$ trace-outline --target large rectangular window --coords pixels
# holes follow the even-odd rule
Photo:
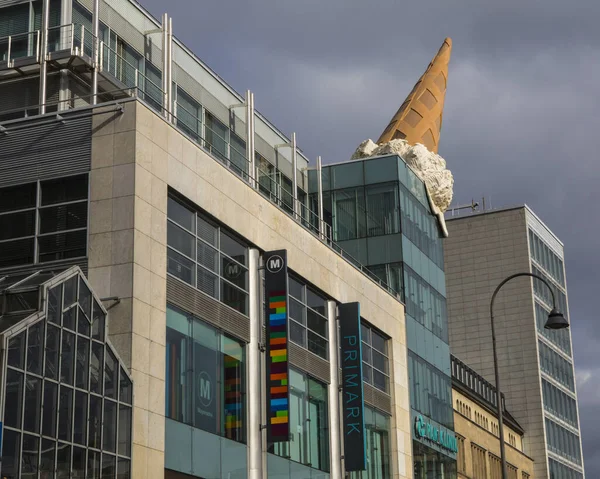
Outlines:
[[[6,267],[55,261],[86,256],[87,248],[88,198],[88,175],[80,175],[69,177],[25,184],[0,189],[0,267]]]
[[[547,418],[545,420],[547,445],[549,450],[577,464],[581,464],[581,452],[579,436],[570,431],[551,420]]]
[[[563,479],[583,479],[583,474],[569,466],[566,465],[551,458],[549,458],[549,469],[551,478]],[[523,479],[530,479],[528,475],[527,478],[524,475]]]
[[[578,422],[577,403],[575,398],[555,386],[545,379],[542,379],[542,384],[544,407],[548,412],[565,421],[575,428],[578,428]]]
[[[550,285],[552,285],[555,295],[558,309],[567,319],[568,315],[568,308],[566,295],[562,288],[558,287],[551,278],[536,266],[532,265],[532,273],[542,277],[547,280]],[[552,296],[547,286],[537,279],[533,278],[534,295],[551,308],[553,305]]]
[[[327,386],[304,373],[294,369],[290,369],[290,442],[275,443],[268,450],[277,455],[319,470],[329,471],[329,437],[328,414]]]
[[[391,468],[390,433],[390,417],[373,408],[366,406],[364,410],[365,414],[365,430],[367,438],[366,457],[367,470],[363,472],[354,472],[350,473],[350,478],[355,479],[388,479],[392,477]]]
[[[363,366],[363,381],[389,394],[389,367],[388,340],[384,336],[361,319],[362,354]]]
[[[182,422],[211,433],[239,442],[245,442],[245,363],[243,343],[231,338],[200,320],[168,305],[167,314],[166,381],[166,416],[177,421]]]
[[[300,279],[290,275],[288,281],[290,301],[289,308],[290,330],[289,332],[291,341],[303,347],[325,359],[328,359],[328,335],[327,312],[327,299],[323,294],[308,286]]]
[[[167,244],[167,272],[244,314],[248,313],[248,246],[232,234],[203,215],[170,196],[168,202]]]
[[[550,249],[548,245],[541,240],[539,236],[530,229],[529,232],[529,243],[531,255],[535,262],[539,264],[545,271],[549,273],[555,281],[564,287],[565,285],[564,267],[562,259]]]
[[[573,392],[575,392],[574,376],[572,363],[563,357],[557,352],[540,340],[538,340],[539,350],[539,357],[541,370],[549,375],[554,379]]]
[[[453,430],[453,417],[452,398],[451,379],[436,368],[409,350],[408,352],[409,380],[411,384],[410,393],[411,407],[428,417],[448,428]]]
[[[537,331],[539,333],[558,347],[569,356],[571,356],[571,343],[569,330],[567,328],[558,330],[551,330],[544,327],[548,319],[548,316],[551,309],[541,305],[539,301],[535,300],[535,314]]]
[[[414,468],[414,479],[436,479],[441,478],[448,479],[452,479],[456,478],[457,463],[455,459],[429,447],[422,443],[413,440]],[[487,479],[485,476],[480,479]],[[472,477],[477,478],[477,476]]]

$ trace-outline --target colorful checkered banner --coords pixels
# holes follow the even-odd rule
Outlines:
[[[266,372],[267,398],[267,440],[269,444],[289,441],[289,376],[288,353],[288,299],[287,276],[287,257],[286,250],[271,251],[264,254],[266,319],[266,339],[267,349]]]

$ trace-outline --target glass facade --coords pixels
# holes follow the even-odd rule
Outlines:
[[[332,227],[333,239],[344,251],[369,268],[372,273],[394,289],[406,304],[407,343],[409,352],[409,375],[411,408],[453,431],[453,422],[446,298],[442,240],[438,220],[431,212],[424,184],[399,156],[392,156],[354,161],[322,168],[324,218]],[[415,456],[420,469],[430,476],[440,463],[446,478],[456,477],[455,457],[432,449],[415,439],[416,448],[421,452]],[[386,370],[376,369],[374,358],[380,363],[386,355],[365,343],[365,381],[387,392]],[[317,193],[316,182],[312,180],[308,185],[313,199]]]
[[[450,457],[426,446],[419,442],[413,440],[414,479],[455,478],[457,474],[457,464],[456,459]],[[475,476],[473,477],[487,477],[485,476]]]
[[[244,344],[225,335],[198,319],[186,314],[169,305],[167,310],[166,385],[166,416],[172,419],[211,433],[239,442],[246,442],[245,425],[245,385],[246,381],[244,351]]]
[[[268,470],[268,477],[325,477],[321,472],[328,472],[330,467],[329,456],[329,435],[327,385],[298,370],[290,368],[289,380],[290,384],[290,441],[277,443],[269,447]]]
[[[169,196],[168,203],[167,243],[167,272],[242,313],[248,314],[248,246],[232,234],[189,206]]]
[[[43,263],[87,256],[88,192],[88,175],[79,175],[70,177],[29,183],[0,189],[0,268],[38,263]]]
[[[547,412],[566,422],[573,427],[578,428],[578,418],[577,403],[575,398],[548,381],[542,378],[542,386],[544,407]]]
[[[557,352],[540,340],[538,340],[539,347],[540,365],[541,370],[567,388],[572,392],[575,392],[575,387],[573,369],[573,364],[563,357]]]
[[[389,394],[389,385],[390,381],[389,374],[388,341],[384,336],[361,319],[362,356],[363,364],[363,381],[374,386],[374,387]]]
[[[350,473],[350,479],[388,479],[392,478],[391,463],[390,438],[391,431],[390,426],[390,417],[372,408],[365,406],[365,417],[366,443],[366,463],[367,467],[365,471],[355,472]]]
[[[291,341],[305,348],[324,359],[328,359],[328,336],[327,313],[327,298],[314,288],[306,285],[304,281],[295,276],[289,275],[288,280],[289,302],[289,332]]]
[[[0,476],[7,479],[30,477],[83,478],[102,478],[125,479],[130,478],[132,411],[132,382],[111,346],[107,343],[106,314],[81,276],[76,274],[47,290],[44,315],[41,320],[24,321],[24,327],[11,334],[8,341],[4,411],[3,453]]]
[[[562,463],[551,458],[550,457],[548,461],[549,467],[549,475],[550,479],[583,479],[583,474]]]
[[[582,465],[579,436],[570,431],[547,417],[545,421],[547,445],[549,450],[577,464]]]

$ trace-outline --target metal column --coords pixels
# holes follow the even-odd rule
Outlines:
[[[99,51],[99,0],[94,0],[93,7],[92,30],[93,36],[93,60],[92,83],[92,103],[93,105],[97,104],[98,86]]]
[[[293,170],[292,175],[292,183],[293,211],[296,218],[300,215],[299,214],[298,191],[297,190],[298,186],[297,181],[297,151],[296,134],[292,133],[291,137],[292,159],[292,166]]]
[[[48,40],[48,33],[50,0],[42,0],[42,10],[41,33],[40,69],[39,97],[40,109],[40,114],[45,114],[46,110],[47,84],[47,62]]]
[[[259,251],[252,247],[249,252],[249,308],[250,330],[250,341],[248,345],[248,460],[248,479],[262,479],[262,455],[261,408],[261,353],[260,349],[261,329],[261,312],[259,268]]]
[[[255,134],[254,125],[254,94],[249,90],[246,91],[245,103],[246,111],[245,109],[246,132],[246,160],[249,166],[249,181],[251,186],[256,189],[258,186],[256,170],[255,157],[254,132]]]
[[[167,89],[167,107],[168,117],[172,123],[174,121],[174,117],[171,113],[173,101],[172,84],[172,66],[173,58],[172,60],[173,44],[173,27],[172,18],[168,18],[167,45],[167,66],[166,70],[167,76],[167,81],[166,85]]]
[[[330,457],[331,470],[330,475],[330,479],[342,479],[341,456],[339,392],[338,339],[337,314],[337,306],[335,301],[328,301],[328,323],[329,345],[330,375],[329,393],[328,394],[329,405]]]
[[[316,164],[317,170],[318,199],[318,213],[319,229],[321,240],[325,239],[325,227],[323,217],[323,198],[322,175],[322,163],[321,156],[318,156]]]

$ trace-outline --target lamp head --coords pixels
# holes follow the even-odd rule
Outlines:
[[[568,328],[569,324],[565,317],[555,308],[548,314],[548,319],[545,325],[545,329],[550,329],[554,330]]]

